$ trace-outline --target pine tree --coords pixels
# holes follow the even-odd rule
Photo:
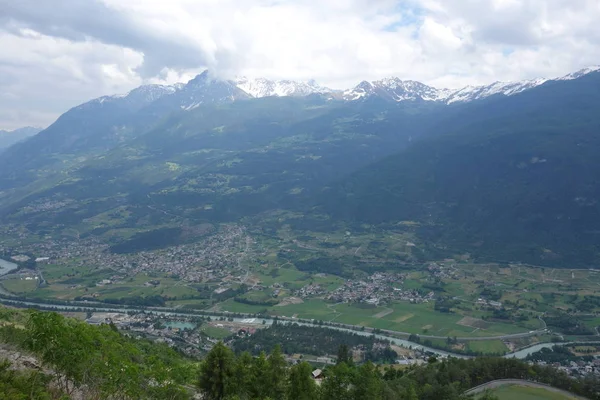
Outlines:
[[[374,365],[369,361],[358,368],[356,373],[353,378],[352,393],[352,398],[355,400],[380,400],[382,397],[382,379],[380,374]]]
[[[278,343],[273,350],[268,360],[268,364],[271,386],[270,397],[276,399],[283,399],[285,395],[286,391],[287,378],[288,368],[287,363],[281,351],[281,347]]]
[[[288,400],[312,400],[317,398],[317,387],[311,375],[312,373],[312,367],[307,362],[303,362],[294,366],[290,369],[287,396]]]
[[[269,364],[265,353],[263,351],[258,357],[254,359],[252,370],[251,393],[251,399],[264,399],[268,397],[271,391],[271,376],[269,372]]]
[[[352,382],[352,377],[353,369],[343,362],[327,370],[327,375],[321,386],[321,398],[325,400],[346,400],[350,398],[349,390],[348,390]]]
[[[234,360],[233,352],[220,341],[210,351],[201,365],[198,386],[203,393],[205,399],[212,400],[221,400],[226,398],[231,392],[233,388],[231,383],[233,374]]]
[[[341,344],[338,350],[337,363],[337,364],[344,363],[345,363],[350,366],[354,365],[353,364],[353,361],[351,353],[347,345],[345,344]]]
[[[405,396],[407,400],[419,400],[417,393],[413,385],[412,384],[407,388],[406,395],[407,396]]]
[[[237,394],[240,400],[250,399],[252,380],[252,370],[254,361],[249,352],[243,352],[236,360],[233,370],[233,387],[232,391]]]

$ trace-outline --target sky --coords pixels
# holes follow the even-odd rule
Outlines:
[[[337,89],[349,88],[363,81],[392,76],[420,81],[436,87],[458,88],[466,85],[558,76],[600,63],[600,0],[179,0],[0,0],[0,129],[13,129],[28,125],[46,127],[69,108],[103,95],[126,92],[142,84],[185,82],[206,68],[219,77],[230,78],[240,75],[278,79],[317,80],[320,84]]]

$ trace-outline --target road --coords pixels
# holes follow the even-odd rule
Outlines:
[[[558,393],[565,396],[570,399],[587,400],[586,398],[576,395],[571,393],[551,386],[530,381],[513,379],[505,379],[501,380],[497,380],[488,382],[484,384],[471,389],[465,392],[464,395],[471,395],[479,393],[489,389],[497,388],[502,386],[511,385],[523,386],[535,388],[539,388]]]

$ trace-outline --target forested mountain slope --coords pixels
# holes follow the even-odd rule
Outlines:
[[[420,236],[429,243],[437,243],[444,253],[471,253],[483,259],[569,266],[595,266],[600,260],[600,158],[600,72],[569,82],[551,82],[534,89],[509,98],[490,99],[459,111],[439,126],[441,134],[415,143],[404,151],[372,165],[352,175],[327,191],[321,199],[322,207],[337,218],[362,223],[391,225],[399,221],[414,221],[420,224]]]
[[[1,210],[8,222],[27,223],[32,230],[77,225],[82,233],[86,228],[80,225],[85,219],[124,206],[132,216],[113,228],[139,226],[150,215],[154,225],[180,218],[198,222],[226,222],[273,209],[307,210],[323,186],[406,146],[412,138],[417,138],[431,124],[422,122],[420,115],[438,110],[443,113],[441,105],[416,103],[391,104],[374,101],[350,105],[326,100],[317,96],[301,98],[266,98],[228,104],[210,105],[170,115],[146,133],[99,155],[65,168],[60,168],[16,190],[5,190]]]

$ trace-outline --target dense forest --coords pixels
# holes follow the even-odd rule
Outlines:
[[[600,379],[589,377],[583,380],[576,380],[551,367],[533,366],[516,359],[490,358],[438,360],[432,357],[426,365],[412,366],[405,369],[396,369],[392,367],[382,370],[370,362],[356,365],[347,357],[338,356],[338,364],[324,369],[322,382],[318,386],[311,378],[312,367],[305,362],[287,368],[280,347],[276,346],[269,357],[264,351],[255,359],[246,351],[236,357],[231,350],[219,342],[208,355],[201,368],[199,386],[207,399],[296,399],[315,400],[450,400],[467,398],[463,393],[473,387],[496,379],[523,379],[547,384],[593,399],[600,399]]]
[[[326,328],[301,326],[297,324],[275,324],[268,328],[258,330],[254,335],[238,339],[233,344],[233,349],[237,354],[247,351],[254,355],[259,355],[262,351],[269,353],[279,345],[284,354],[308,354],[316,356],[335,355],[341,345],[345,345],[354,348],[360,347],[363,351],[363,359],[378,362],[394,363],[398,356],[389,346],[389,342],[377,339],[373,335],[367,336],[349,332],[337,331]]]

